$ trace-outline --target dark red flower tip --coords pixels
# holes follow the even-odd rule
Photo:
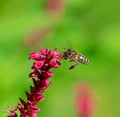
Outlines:
[[[25,101],[21,98],[19,98],[19,99],[21,103],[21,104],[25,106],[26,105]]]
[[[42,68],[42,67],[44,63],[44,61],[38,61],[34,64],[33,68],[35,69],[39,69]]]
[[[31,59],[35,60],[39,60],[40,59],[40,55],[36,52],[32,52],[29,57]]]
[[[35,71],[30,73],[29,76],[29,77],[33,77],[31,78],[35,77],[39,77],[40,75],[39,71],[35,70]]]
[[[37,106],[32,106],[31,108],[33,113],[36,113],[40,111],[40,108],[36,107]]]
[[[28,100],[31,98],[31,94],[30,93],[26,91],[26,95]]]
[[[46,55],[49,54],[50,50],[51,49],[48,49],[40,48],[40,51],[42,55]]]
[[[53,57],[56,58],[62,58],[62,56],[57,50],[57,48],[55,48],[53,53]]]
[[[10,115],[7,117],[18,117],[16,112],[10,112]]]
[[[49,71],[42,71],[41,74],[43,77],[45,79],[49,78],[53,76],[53,73]]]
[[[60,64],[60,62],[56,60],[53,61],[49,63],[49,64],[51,68],[58,68]]]

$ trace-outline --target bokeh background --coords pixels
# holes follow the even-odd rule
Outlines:
[[[5,108],[9,107],[13,109],[13,106],[19,102],[18,98],[21,97],[26,100],[25,91],[29,91],[29,86],[32,85],[32,82],[28,75],[32,70],[31,69],[32,61],[28,60],[28,56],[30,52],[35,51],[39,51],[39,47],[49,48],[53,50],[56,46],[61,53],[64,51],[63,47],[67,48],[71,47],[87,56],[91,63],[87,66],[81,64],[80,63],[76,69],[69,71],[68,69],[71,63],[63,60],[60,68],[51,70],[54,72],[54,76],[51,80],[52,84],[44,93],[46,99],[38,105],[41,109],[37,117],[77,117],[74,103],[75,101],[75,88],[77,84],[84,82],[90,86],[95,93],[96,97],[97,103],[96,111],[94,113],[94,117],[120,117],[120,1],[118,0],[51,0],[0,0],[0,117],[6,117]]]

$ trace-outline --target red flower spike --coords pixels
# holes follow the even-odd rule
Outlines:
[[[91,87],[84,83],[80,84],[77,86],[76,104],[75,106],[76,106],[77,113],[78,111],[78,116],[83,117],[92,117],[95,112],[96,104],[95,95],[92,90]]]
[[[53,74],[50,70],[51,68],[55,68],[59,67],[60,63],[60,62],[57,60],[62,58],[62,55],[55,49],[52,53],[50,49],[48,49],[40,48],[40,50],[41,54],[40,54],[36,52],[32,52],[29,57],[31,59],[35,60],[35,62],[31,68],[35,70],[29,74],[29,77],[31,77],[33,81],[33,86],[30,86],[30,93],[26,92],[27,101],[26,102],[21,98],[19,99],[21,103],[21,104],[16,105],[14,110],[10,110],[9,112],[10,114],[6,117],[18,117],[17,112],[16,114],[17,109],[20,113],[20,117],[37,117],[37,114],[40,110],[41,109],[37,107],[38,103],[44,100],[44,97],[42,93],[44,92],[46,88],[48,88],[51,84],[48,80],[49,78],[53,76]],[[34,78],[35,76],[36,78],[36,79]]]
[[[49,14],[51,15],[52,14],[56,14],[60,15],[63,11],[65,7],[65,0],[47,0],[47,6],[46,7],[48,8],[46,8]]]

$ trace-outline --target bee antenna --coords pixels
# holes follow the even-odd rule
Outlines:
[[[65,50],[67,49],[63,46],[63,44],[59,42],[61,47]]]
[[[67,40],[67,44],[68,48],[72,49],[72,44],[70,40]],[[63,48],[65,50],[67,49],[63,46],[64,45],[60,43],[60,44]]]
[[[67,49],[63,47],[64,51],[65,50]]]
[[[72,44],[71,40],[68,40],[69,48],[72,49]]]

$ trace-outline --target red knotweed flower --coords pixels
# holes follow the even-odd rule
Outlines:
[[[77,90],[76,95],[76,103],[75,104],[78,115],[78,117],[92,117],[95,112],[96,104],[95,94],[94,93],[90,86],[84,83],[79,84],[77,85],[77,89],[76,92]]]
[[[26,47],[33,48],[39,45],[44,41],[45,37],[51,33],[52,31],[53,33],[53,28],[50,26],[45,26],[47,27],[43,26],[45,27],[38,27],[34,29],[29,32],[28,33],[25,37],[24,42],[24,44]]]
[[[53,13],[59,14],[64,10],[65,6],[65,1],[67,0],[47,0],[47,4],[46,8],[47,10],[50,14]]]
[[[41,54],[40,54],[36,52],[32,52],[29,57],[29,59],[35,60],[35,64],[34,62],[32,67],[33,71],[33,72],[30,73],[29,76],[33,81],[33,86],[30,86],[30,93],[28,92],[26,92],[27,102],[25,102],[22,98],[18,99],[20,100],[20,103],[16,106],[15,106],[14,110],[9,110],[9,115],[6,117],[18,117],[18,114],[16,113],[17,109],[20,113],[20,117],[36,117],[38,112],[40,111],[40,108],[37,107],[37,104],[43,100],[44,100],[43,91],[51,85],[51,84],[48,79],[53,76],[53,73],[49,70],[52,68],[58,68],[60,64],[59,59],[62,58],[62,55],[55,49],[52,53],[50,49],[48,49],[40,48],[40,50]]]

